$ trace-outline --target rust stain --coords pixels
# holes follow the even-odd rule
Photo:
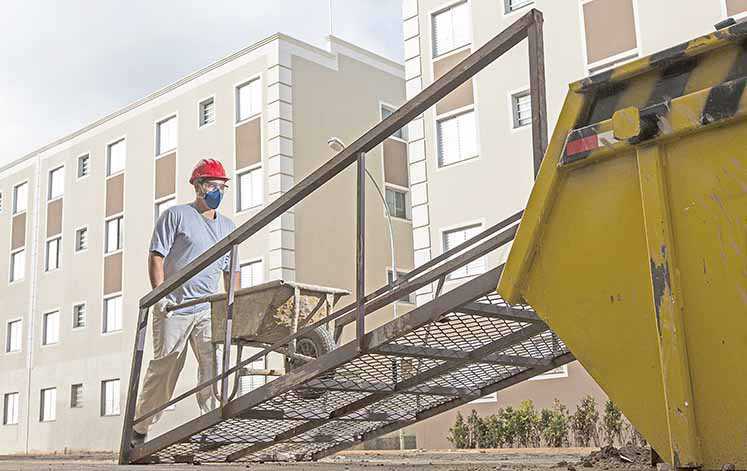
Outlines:
[[[650,260],[651,268],[651,274],[654,300],[657,323],[659,335],[662,336],[662,329],[660,313],[662,302],[666,293],[671,291],[670,277],[667,260],[667,250],[665,245],[661,246],[661,254],[662,264],[657,264],[653,259]]]

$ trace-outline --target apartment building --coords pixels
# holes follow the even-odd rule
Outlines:
[[[533,183],[528,53],[526,40],[445,98],[409,126],[409,167],[415,266],[420,264],[524,208]],[[407,99],[415,95],[533,7],[543,12],[549,130],[553,129],[566,94],[568,83],[672,46],[713,30],[714,24],[730,16],[743,15],[747,9],[745,0],[403,0],[403,21]],[[518,404],[522,399],[532,399],[538,407],[549,407],[555,397],[572,408],[584,394],[592,394],[601,402],[607,398],[580,364],[575,362],[461,408],[462,415],[475,408],[480,414],[491,414],[501,407]],[[415,434],[418,448],[448,447],[447,434],[457,411],[452,411],[412,427],[407,433]],[[505,250],[469,265],[447,283],[445,290],[505,259]],[[429,287],[418,293],[417,304],[429,301],[432,295]]]
[[[220,210],[240,225],[333,155],[326,142],[333,135],[350,142],[404,101],[404,67],[333,36],[325,50],[278,33],[239,51],[9,165],[0,168],[0,247],[5,247],[0,258],[1,405],[0,454],[68,451],[118,449],[139,299],[150,290],[145,262],[155,218],[166,208],[195,198],[188,177],[199,158],[215,158],[222,161],[233,178]],[[244,287],[279,278],[353,290],[355,275],[355,172],[351,168],[240,246],[240,263]],[[407,207],[409,188],[405,137],[399,133],[367,155],[367,168],[386,193],[391,208],[398,269],[412,269],[412,230]],[[385,284],[392,268],[384,207],[373,184],[367,186],[367,290]],[[192,398],[167,412],[153,431],[156,435],[199,413]],[[185,391],[196,384],[196,367],[191,352],[176,391]],[[264,377],[249,377],[241,392],[263,383]],[[391,310],[383,310],[371,324],[390,319]],[[151,357],[149,336],[146,360]]]

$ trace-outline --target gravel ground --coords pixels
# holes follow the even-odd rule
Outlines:
[[[206,464],[199,467],[187,465],[118,466],[103,456],[35,457],[0,457],[0,471],[115,471],[136,469],[142,471],[194,471],[201,468],[207,470],[232,470],[245,469],[261,471],[288,471],[301,470],[324,471],[355,471],[366,470],[389,471],[427,470],[446,471],[529,471],[536,470],[551,471],[598,471],[612,469],[622,469],[634,471],[652,471],[647,465],[632,465],[616,466],[608,462],[582,464],[582,459],[597,449],[581,448],[568,448],[562,449],[541,448],[537,449],[522,449],[438,451],[429,450],[395,451],[348,451],[316,463],[279,463],[220,465]]]

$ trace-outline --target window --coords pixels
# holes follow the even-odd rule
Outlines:
[[[22,343],[22,320],[15,320],[7,323],[6,344],[5,352],[17,352],[21,351]]]
[[[106,221],[105,226],[106,241],[105,244],[105,253],[111,253],[121,249],[123,236],[122,233],[123,227],[122,226],[123,217],[120,216]]]
[[[71,387],[71,395],[70,408],[83,408],[83,394],[84,390],[83,388],[83,384],[73,384]]]
[[[44,422],[56,420],[56,388],[41,389],[40,414],[40,421]]]
[[[86,323],[86,303],[80,303],[73,306],[73,328],[80,328],[85,327]]]
[[[42,344],[47,345],[54,344],[59,342],[59,311],[47,313],[43,315],[43,331]]]
[[[584,24],[587,61],[590,73],[596,73],[632,59],[638,56],[638,51],[635,12],[632,0],[582,0],[582,7]]]
[[[468,2],[463,2],[433,15],[432,21],[433,41],[433,56],[438,56],[470,44],[471,29]]]
[[[512,95],[511,99],[512,103],[513,125],[514,128],[518,128],[530,125],[532,121],[531,102],[531,96],[529,91],[525,91]]]
[[[215,120],[215,109],[214,98],[209,98],[199,103],[199,126],[201,127],[213,123]]]
[[[76,230],[75,237],[75,251],[78,252],[86,250],[88,247],[87,228],[81,228]]]
[[[258,285],[264,283],[264,265],[262,260],[241,264],[240,267],[241,287],[244,288]]]
[[[739,18],[743,17],[745,12],[747,12],[747,2],[744,0],[725,0],[726,12],[726,17],[735,17]]]
[[[263,175],[262,168],[260,167],[239,174],[238,179],[238,207],[237,211],[240,211],[260,206],[263,204],[263,196],[264,191],[263,184]]]
[[[174,197],[155,203],[155,220],[157,221],[158,219],[165,210],[175,205],[176,203],[176,199],[177,198]]]
[[[109,145],[107,149],[107,176],[111,176],[124,170],[126,161],[126,141],[123,139]]]
[[[161,155],[169,151],[176,149],[177,145],[177,119],[175,115],[158,123],[157,124],[156,136],[157,146],[157,155]]]
[[[52,200],[58,198],[62,196],[64,192],[64,166],[52,170],[49,172],[48,195],[48,200]]]
[[[397,301],[411,304],[416,304],[415,297],[415,292],[406,294]],[[393,270],[389,269],[387,272],[387,280],[390,284],[394,282],[393,275]],[[398,279],[403,277],[407,274],[397,269]]]
[[[257,114],[261,111],[261,94],[260,81],[258,78],[237,87],[236,92],[237,110],[236,121],[240,122]]]
[[[89,175],[90,171],[90,156],[88,154],[78,157],[77,162],[77,177],[82,178]]]
[[[406,192],[388,187],[385,190],[386,195],[385,197],[389,212],[391,216],[403,219],[407,219]]]
[[[445,231],[443,234],[443,250],[445,252],[453,248],[479,234],[481,230],[481,225],[477,224],[456,229]],[[484,272],[485,264],[484,257],[481,257],[454,271],[449,274],[449,279],[463,278],[480,274]]]
[[[568,370],[567,365],[563,365],[536,376],[529,379],[532,380],[538,380],[553,379],[564,378],[568,377]]]
[[[120,414],[120,379],[114,379],[112,380],[106,380],[101,382],[101,415],[106,416],[114,416]]]
[[[387,106],[383,105],[381,107],[381,119],[383,120],[387,118],[393,114],[395,111]],[[391,137],[400,138],[398,139],[407,140],[406,126],[398,130],[394,133],[393,133]]]
[[[60,254],[61,238],[57,237],[46,242],[46,249],[45,270],[50,271],[55,270],[60,268]]]
[[[263,356],[253,361],[249,364],[241,371],[239,379],[239,388],[238,395],[243,395],[267,383],[268,377],[263,375],[256,375],[248,374],[247,370],[268,369],[267,356]],[[249,347],[247,353],[247,354],[252,356],[261,351],[257,348],[253,348]]]
[[[474,110],[472,110],[464,113],[439,120],[437,124],[438,154],[439,166],[444,166],[469,159],[477,156],[477,149],[476,126]]]
[[[4,193],[0,192],[0,213],[2,212],[3,208],[3,194]]]
[[[13,214],[17,214],[27,211],[28,183],[25,182],[15,186],[13,190]]]
[[[3,425],[13,425],[18,424],[19,400],[19,394],[17,391],[12,393],[7,393],[4,395],[3,408]]]
[[[104,333],[108,333],[118,331],[122,329],[122,320],[121,316],[122,304],[122,295],[113,297],[104,300],[104,308],[103,331]]]
[[[25,277],[25,250],[22,249],[15,252],[11,253],[10,268],[10,282],[13,282],[21,280]]]
[[[510,13],[525,7],[533,4],[535,0],[504,0],[505,4],[505,13]]]

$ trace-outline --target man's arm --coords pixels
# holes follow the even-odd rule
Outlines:
[[[152,251],[149,253],[148,264],[148,269],[151,286],[154,289],[163,283],[165,278],[164,271],[164,257],[156,252]]]

